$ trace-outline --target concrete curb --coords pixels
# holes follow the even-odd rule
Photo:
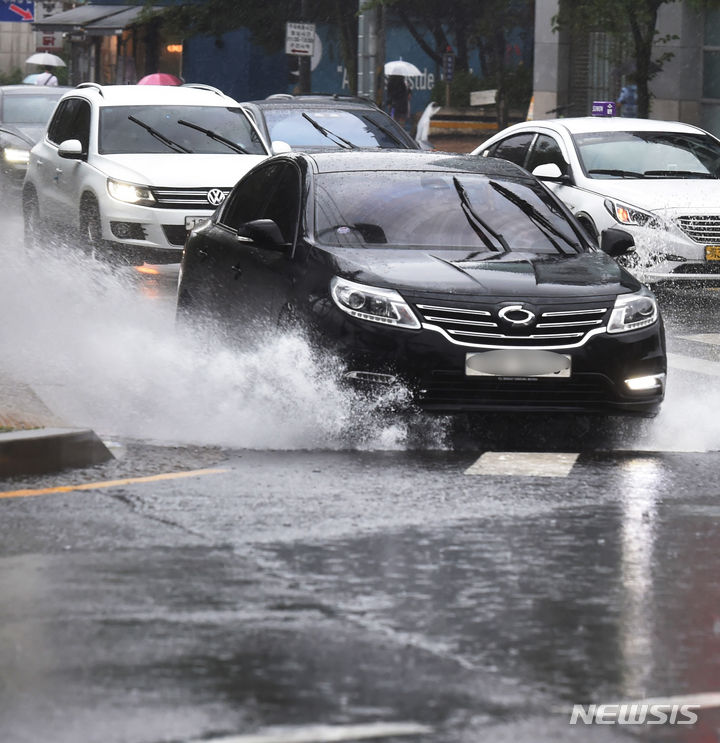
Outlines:
[[[18,382],[0,372],[0,427],[10,428],[8,432],[0,434],[0,477],[42,474],[58,471],[67,468],[92,466],[112,459],[113,455],[92,430],[69,426],[50,410],[40,397],[29,385]]]
[[[41,428],[0,434],[0,477],[6,477],[22,475],[44,474],[67,468],[89,466],[107,461],[113,457],[111,453],[95,433],[91,429],[55,428]]]

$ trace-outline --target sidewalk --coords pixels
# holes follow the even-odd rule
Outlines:
[[[53,472],[72,467],[85,467],[112,459],[112,454],[92,430],[69,426],[50,410],[35,392],[28,386],[0,374],[0,478]]]

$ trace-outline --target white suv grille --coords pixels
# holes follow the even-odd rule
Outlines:
[[[192,210],[204,209],[205,210],[214,210],[218,204],[212,204],[208,199],[208,195],[211,190],[220,190],[226,198],[231,189],[227,187],[197,188],[190,188],[186,189],[157,187],[151,189],[152,193],[156,200],[158,208]]]

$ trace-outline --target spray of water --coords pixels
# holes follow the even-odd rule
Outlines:
[[[384,413],[396,394],[366,396],[338,383],[338,365],[333,360],[316,355],[299,335],[278,334],[253,351],[228,347],[212,336],[193,337],[175,330],[173,291],[139,290],[137,272],[131,269],[114,270],[72,252],[64,252],[29,263],[20,252],[7,256],[0,280],[0,311],[6,320],[0,329],[0,346],[5,350],[2,367],[12,377],[32,385],[54,412],[76,425],[88,426],[104,434],[171,442],[209,444],[246,448],[365,448],[394,449],[407,447],[411,421]],[[444,422],[428,417],[423,427],[431,432],[422,444],[433,448],[443,446]]]

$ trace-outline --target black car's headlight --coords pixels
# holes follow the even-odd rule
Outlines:
[[[656,215],[626,204],[609,199],[606,199],[604,204],[609,213],[622,225],[647,227],[657,229],[663,226],[661,222]]]
[[[14,147],[8,146],[3,149],[3,158],[5,162],[11,165],[27,165],[29,161],[29,150],[25,148]]]
[[[639,292],[617,297],[607,327],[607,333],[620,333],[639,329],[651,325],[658,320],[658,308],[656,299],[647,289]]]
[[[148,187],[108,178],[107,183],[108,193],[114,198],[122,202],[146,206],[150,206],[156,204],[156,200]]]
[[[331,281],[331,295],[337,306],[343,311],[357,318],[393,326],[411,329],[418,329],[422,326],[412,310],[399,293],[393,290],[359,284],[340,277],[334,277]]]

